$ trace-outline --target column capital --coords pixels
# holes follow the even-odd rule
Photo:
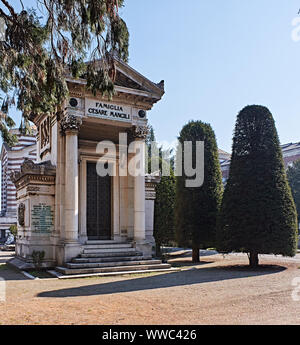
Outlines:
[[[77,115],[68,114],[64,117],[63,117],[60,123],[61,128],[61,132],[64,134],[67,132],[71,131],[73,132],[77,132],[79,131],[82,124],[82,120],[81,117],[75,116]]]
[[[147,126],[133,126],[128,132],[130,139],[135,140],[145,140],[147,137],[149,131],[149,127]]]

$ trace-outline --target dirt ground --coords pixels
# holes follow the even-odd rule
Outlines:
[[[229,255],[224,258],[220,255],[210,255],[203,257],[200,265],[192,266],[189,257],[176,259],[174,264],[183,266],[184,271],[168,273],[113,277],[67,280],[49,279],[31,280],[3,265],[9,256],[1,251],[0,258],[0,277],[5,278],[6,290],[6,300],[0,303],[0,324],[107,324],[111,325],[134,324],[160,325],[181,324],[300,324],[300,301],[294,301],[291,294],[295,288],[292,284],[293,280],[298,277],[300,287],[300,255],[295,259],[267,256],[261,258],[262,268],[251,271],[247,266],[247,257],[243,255]]]

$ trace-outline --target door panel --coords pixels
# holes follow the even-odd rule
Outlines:
[[[111,177],[109,176],[102,177],[97,175],[96,167],[96,163],[87,163],[87,235],[89,240],[107,240],[111,239]]]

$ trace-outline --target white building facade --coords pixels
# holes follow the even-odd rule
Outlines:
[[[147,113],[162,97],[164,93],[163,82],[155,84],[121,61],[116,60],[117,77],[115,83],[115,94],[112,100],[99,94],[95,96],[86,89],[85,79],[68,79],[70,98],[64,106],[62,112],[51,118],[44,116],[31,119],[38,128],[37,143],[37,165],[30,160],[26,160],[13,179],[17,189],[18,215],[18,236],[16,246],[16,257],[11,264],[24,268],[31,267],[33,262],[32,251],[44,252],[43,267],[56,267],[61,274],[106,272],[109,266],[121,265],[125,270],[136,269],[131,262],[142,268],[169,268],[160,262],[151,259],[155,242],[153,236],[153,224],[155,192],[155,185],[160,180],[158,176],[133,175],[129,172],[130,164],[138,155],[145,161],[145,141],[147,133]],[[100,176],[97,169],[97,161],[105,158],[107,170],[114,171],[113,176]],[[98,144],[105,141],[109,149],[102,151]],[[123,165],[123,159],[127,155],[128,164]],[[120,138],[126,137],[129,148]],[[118,257],[117,263],[112,257]]]
[[[11,181],[10,176],[12,172],[20,170],[25,158],[27,158],[36,161],[36,145],[35,130],[33,129],[32,135],[24,135],[17,129],[12,129],[9,133],[16,135],[18,139],[17,144],[11,147],[5,142],[2,144],[0,160],[1,160],[1,205],[0,228],[0,238],[3,238],[7,236],[10,226],[17,223],[17,208],[16,189],[14,183]]]

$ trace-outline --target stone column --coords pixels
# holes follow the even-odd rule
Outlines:
[[[145,140],[148,132],[148,128],[143,126],[134,126],[131,132],[131,136],[133,140],[132,147],[132,152],[135,152],[136,156],[138,151],[139,151],[138,157],[142,159],[140,163],[142,165],[140,171],[143,173],[134,176],[134,239],[136,246],[137,250],[142,251],[145,257],[152,257],[152,244],[146,241],[145,216],[145,150]]]
[[[135,241],[140,242],[144,242],[146,237],[145,230],[145,175],[143,174],[134,177],[134,237]],[[137,138],[134,142],[134,148],[135,152],[140,149],[140,156],[144,158],[145,156],[145,141]],[[144,159],[143,162],[144,164]]]
[[[64,217],[65,222],[63,243],[64,241],[64,262],[68,261],[79,254],[80,250],[80,245],[78,241],[79,235],[78,219],[79,213],[78,199],[79,187],[78,155],[78,133],[82,122],[81,118],[74,115],[66,115],[61,121],[61,128],[62,132],[65,136],[65,188]]]
[[[151,242],[154,248],[155,244],[155,240],[153,235],[154,229],[154,213],[156,194],[156,188],[157,184],[161,181],[161,177],[159,173],[155,173],[151,175],[150,174],[146,175],[145,181],[145,185],[146,197],[145,195],[146,203],[146,208],[145,212],[146,226],[145,224],[146,232],[146,237],[147,241]]]

